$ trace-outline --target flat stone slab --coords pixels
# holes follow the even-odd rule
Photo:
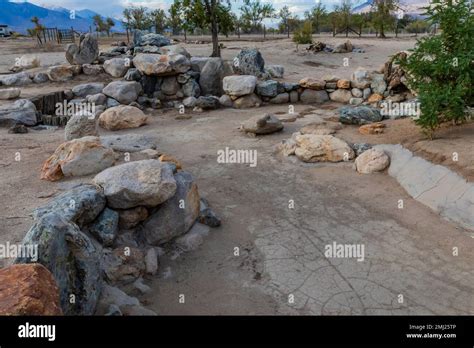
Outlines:
[[[123,152],[137,152],[148,149],[156,149],[156,144],[153,138],[150,136],[138,134],[126,134],[124,135],[115,135],[101,136],[100,139],[103,146],[110,148],[116,151]]]
[[[399,145],[384,145],[375,145],[374,148],[385,151],[391,157],[391,164],[388,170],[389,175],[395,178],[398,182],[413,198],[429,207],[447,219],[457,223],[466,229],[474,231],[474,184],[468,182],[462,177],[443,166],[434,164],[420,157],[415,156],[408,150]]]

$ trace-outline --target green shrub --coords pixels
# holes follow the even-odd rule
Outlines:
[[[465,120],[464,112],[467,106],[472,105],[474,97],[472,85],[474,81],[474,21],[469,2],[465,0],[433,0],[426,12],[431,22],[439,24],[441,31],[439,35],[426,37],[419,40],[409,56],[399,62],[407,73],[409,86],[417,92],[421,110],[421,115],[417,122],[431,138],[441,122],[452,121],[457,123]]]
[[[293,37],[293,41],[298,44],[311,44],[312,42],[312,25],[311,21],[306,21],[301,28],[298,28],[295,32]]]

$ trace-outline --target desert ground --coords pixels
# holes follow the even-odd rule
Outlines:
[[[195,113],[188,119],[176,119],[178,110],[147,110],[150,120],[149,124],[138,129],[113,132],[147,134],[155,137],[159,150],[177,158],[196,179],[200,193],[222,219],[222,226],[212,230],[198,249],[182,254],[168,253],[160,258],[159,276],[145,279],[153,291],[138,297],[146,306],[160,314],[300,314],[323,315],[350,314],[367,315],[434,314],[474,314],[473,234],[446,220],[412,198],[386,173],[362,175],[353,170],[351,162],[334,164],[306,164],[289,157],[280,157],[275,152],[275,145],[305,125],[318,120],[336,121],[338,104],[308,105],[297,103],[294,110],[305,115],[292,123],[286,123],[282,132],[262,137],[250,137],[239,131],[239,123],[257,114],[288,112],[288,105],[269,105],[247,110],[225,109]],[[93,176],[51,182],[39,180],[41,165],[64,140],[64,129],[31,130],[26,134],[8,134],[6,128],[0,128],[0,242],[19,243],[32,223],[31,211],[52,197],[80,182],[89,182]],[[296,82],[305,77],[320,77],[330,73],[347,79],[358,66],[376,69],[395,53],[413,47],[415,38],[385,39],[349,37],[354,45],[364,49],[366,53],[331,54],[306,52],[303,45],[297,48],[289,39],[259,41],[243,40],[224,41],[223,58],[231,60],[242,47],[258,47],[267,64],[279,64],[285,67],[285,81]],[[434,141],[428,141],[411,119],[385,120],[387,127],[382,135],[360,135],[356,126],[346,126],[337,133],[340,138],[352,143],[401,144],[430,161],[446,166],[470,181],[474,181],[474,124],[442,127]],[[40,57],[43,69],[48,66],[66,63],[63,45],[39,50],[31,39],[1,40],[0,73],[5,73],[19,55],[33,52]],[[324,245],[334,242],[365,244],[365,262],[352,259],[329,259],[324,257]],[[241,164],[217,164],[217,151],[225,148],[258,150],[258,165],[254,168]],[[62,90],[85,81],[112,81],[111,77],[104,74],[99,77],[82,76],[66,83],[50,83],[47,88],[34,86],[23,87],[22,96],[28,97],[56,90]],[[210,55],[211,44],[183,44],[192,55]],[[327,37],[315,38],[330,44],[342,42],[347,39]],[[101,41],[101,49],[109,48],[115,38]],[[177,302],[180,293],[186,296],[185,304]],[[397,203],[402,198],[405,203],[404,209],[398,209]],[[452,152],[458,152],[459,161],[452,161]],[[459,247],[459,256],[453,256],[453,247]],[[234,247],[240,248],[240,256],[234,256]],[[21,161],[14,160],[16,152],[21,153]],[[349,58],[349,65],[344,67],[343,58]],[[289,208],[289,200],[294,200],[295,208]]]

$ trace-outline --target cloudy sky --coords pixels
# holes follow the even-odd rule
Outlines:
[[[100,1],[96,0],[28,0],[31,2],[38,5],[57,6],[78,10],[86,8],[97,12],[105,16],[121,17],[122,9],[130,5],[142,5],[153,9],[160,8],[167,10],[173,1],[174,0],[104,0]],[[273,4],[276,10],[278,10],[287,4],[293,13],[302,16],[304,12],[314,6],[317,1],[322,1],[326,6],[326,8],[331,9],[333,5],[340,2],[340,0],[260,0],[263,2],[268,2]],[[237,11],[242,4],[242,0],[231,0],[233,10]],[[358,4],[364,2],[363,0],[354,0],[353,3]]]

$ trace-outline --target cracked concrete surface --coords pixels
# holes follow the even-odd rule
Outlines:
[[[162,137],[160,148],[173,152],[197,178],[200,190],[223,218],[223,226],[213,232],[200,248],[188,254],[184,260],[164,262],[163,266],[170,267],[178,275],[156,281],[153,286],[159,294],[150,298],[154,309],[163,314],[239,314],[382,315],[423,314],[474,314],[473,240],[468,231],[448,222],[425,206],[413,199],[386,173],[359,175],[351,167],[351,163],[329,164],[304,164],[293,158],[280,158],[273,153],[273,146],[309,120],[300,119],[297,124],[286,124],[283,133],[257,138],[250,138],[236,131],[239,121],[246,118],[241,111],[219,111],[181,127],[171,126],[169,136]],[[235,149],[258,149],[258,168],[237,164],[216,165],[216,152],[226,146]],[[360,263],[354,258],[327,258],[324,254],[325,246],[334,242],[344,244],[364,244],[366,258]],[[244,256],[233,257],[232,248],[246,244],[253,252],[252,267],[242,269]],[[193,302],[183,306],[171,304],[177,290],[193,294]],[[207,144],[195,142],[203,133]],[[404,209],[397,208],[400,198],[404,203]],[[220,266],[208,266],[216,258]],[[290,200],[294,201],[294,209],[289,208]],[[178,138],[181,146],[175,146]]]

